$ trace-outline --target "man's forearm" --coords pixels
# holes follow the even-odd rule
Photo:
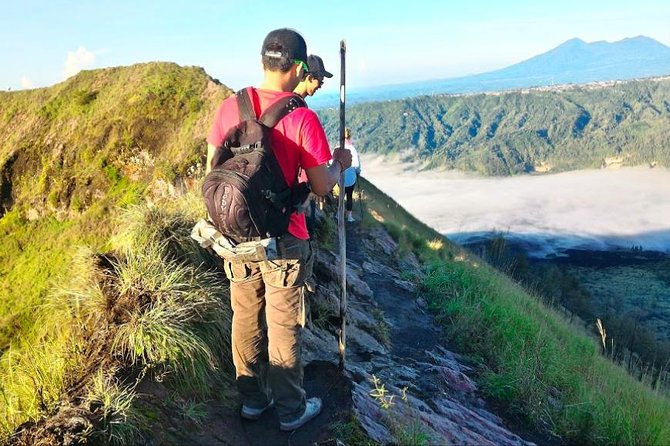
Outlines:
[[[328,171],[332,184],[330,188],[331,190],[339,181],[340,175],[344,170],[342,162],[334,158],[333,161],[329,167]]]
[[[312,192],[318,196],[324,196],[330,193],[333,189],[334,185],[338,183],[341,171],[341,162],[335,160],[330,166],[322,165],[309,169],[306,172],[312,188]]]

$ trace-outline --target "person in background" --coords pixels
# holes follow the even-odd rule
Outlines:
[[[312,96],[320,89],[324,82],[325,78],[331,78],[334,76],[325,69],[322,58],[316,55],[310,55],[307,60],[308,70],[301,81],[293,92],[299,95],[304,99],[308,96]]]
[[[328,72],[325,68],[322,58],[316,55],[311,55],[307,58],[309,69],[293,92],[299,95],[304,99],[308,96],[312,96],[320,89],[324,82],[324,79],[333,77],[332,73]],[[322,198],[312,194],[305,210],[307,228],[311,238],[313,238],[316,228],[316,211],[317,201],[321,202]],[[303,169],[299,177],[299,182],[307,182],[307,178]]]
[[[252,261],[224,259],[224,269],[230,282],[231,307],[233,311],[231,342],[233,360],[236,372],[236,383],[242,398],[241,417],[257,421],[269,408],[276,407],[281,431],[293,431],[320,414],[322,403],[317,397],[306,399],[303,387],[303,367],[301,363],[301,331],[305,320],[304,279],[310,276],[314,257],[303,213],[292,213],[287,233],[276,238],[278,258],[272,260]],[[313,193],[320,196],[328,194],[339,179],[341,171],[351,165],[351,155],[346,149],[336,150],[331,154],[327,138],[316,113],[306,107],[298,107],[281,119],[272,130],[272,147],[288,187],[297,183],[300,168],[305,171]],[[265,38],[261,50],[264,78],[259,88],[247,87],[255,112],[258,117],[279,99],[294,95],[293,91],[308,71],[306,42],[296,30],[284,28],[271,31]],[[223,143],[226,133],[241,121],[235,94],[223,101],[217,112],[208,137],[207,171],[211,170],[216,148]]]
[[[344,181],[346,201],[346,221],[350,223],[356,221],[353,217],[353,192],[357,181],[361,171],[360,159],[356,149],[351,140],[351,132],[350,128],[345,128],[345,149],[347,149],[351,152],[352,158],[351,166],[344,171]]]

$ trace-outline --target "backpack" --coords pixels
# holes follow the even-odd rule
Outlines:
[[[205,203],[211,222],[219,232],[236,243],[250,242],[283,235],[288,232],[289,218],[293,211],[308,198],[310,191],[307,183],[299,183],[293,188],[288,186],[274,153],[271,135],[273,127],[285,116],[297,108],[306,106],[304,100],[296,95],[281,98],[274,103],[259,117],[255,115],[248,89],[242,89],[236,95],[240,118],[240,122],[226,133],[222,145],[216,149],[212,158],[212,170],[205,178],[202,188]]]

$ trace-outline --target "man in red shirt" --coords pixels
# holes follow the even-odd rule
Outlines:
[[[231,305],[233,312],[231,343],[237,385],[243,399],[241,413],[242,418],[256,420],[269,408],[276,407],[282,431],[296,430],[321,412],[320,398],[306,398],[302,384],[303,378],[300,335],[305,320],[304,281],[310,275],[314,259],[304,214],[293,213],[290,218],[288,233],[277,238],[278,259],[253,262],[224,260],[224,267],[230,282]],[[272,131],[272,147],[288,186],[296,185],[300,168],[306,172],[313,193],[320,196],[328,194],[337,182],[341,172],[351,165],[351,153],[345,149],[336,149],[331,156],[326,136],[317,115],[305,106],[294,110],[279,121]],[[300,34],[293,30],[284,28],[272,31],[266,36],[261,49],[264,77],[261,87],[248,89],[257,116],[282,97],[290,96],[308,69],[306,43]],[[217,146],[221,145],[228,130],[240,121],[235,95],[223,101],[218,111],[208,137],[207,172],[211,169],[211,161]]]

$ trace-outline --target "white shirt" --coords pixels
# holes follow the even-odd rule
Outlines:
[[[356,182],[357,174],[360,174],[361,169],[359,156],[356,149],[352,143],[350,139],[346,139],[344,148],[350,150],[352,157],[352,163],[350,167],[345,170],[344,175],[344,183],[345,187],[353,186]]]

